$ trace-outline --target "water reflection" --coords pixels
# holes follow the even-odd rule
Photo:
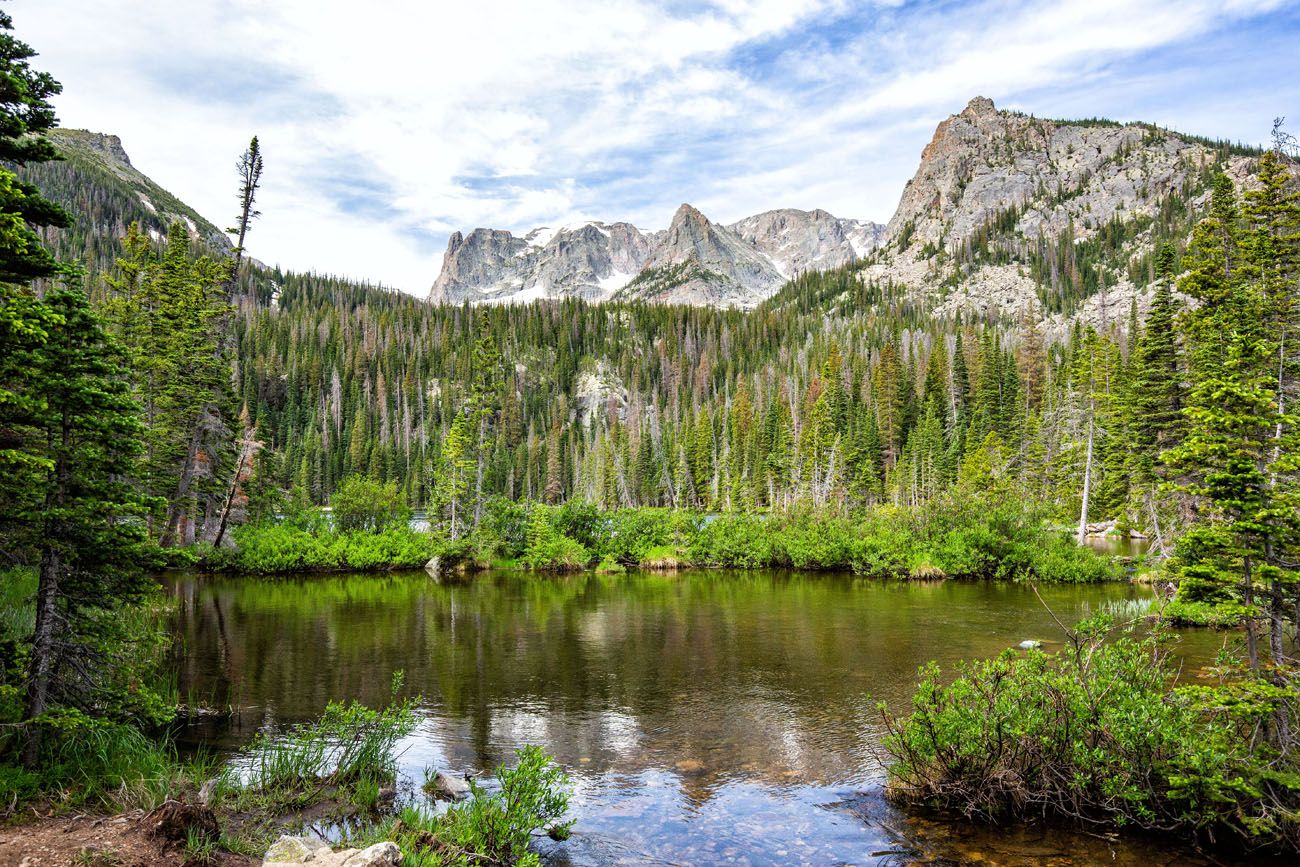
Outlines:
[[[902,842],[864,810],[862,791],[879,793],[877,700],[900,708],[909,698],[921,663],[991,656],[1026,639],[1059,638],[1053,619],[1029,589],[1011,584],[891,583],[821,575],[701,572],[676,575],[580,576],[554,580],[491,574],[464,583],[440,584],[423,574],[271,580],[185,577],[168,583],[179,603],[180,685],[194,702],[235,712],[196,723],[191,738],[234,749],[266,722],[309,720],[333,697],[383,703],[393,671],[402,669],[410,692],[425,696],[421,729],[404,744],[403,769],[415,778],[425,766],[481,771],[507,759],[520,743],[541,743],[575,778],[579,834],[555,858],[606,863],[874,863]],[[1100,606],[1136,598],[1145,591],[1125,585],[1043,588],[1043,599],[1067,624]],[[1209,635],[1190,637],[1183,650],[1193,661],[1208,657],[1218,643]]]

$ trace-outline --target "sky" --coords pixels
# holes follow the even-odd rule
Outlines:
[[[488,226],[517,232],[597,219],[663,229],[683,201],[724,223],[776,207],[822,208],[838,216],[887,222],[937,123],[980,94],[1002,107],[1054,118],[1105,116],[1253,143],[1266,141],[1274,117],[1291,115],[1300,130],[1299,0],[1098,0],[935,2],[820,0],[371,0],[367,3],[326,0],[8,0],[16,34],[41,54],[35,63],[65,86],[55,105],[63,126],[118,134],[135,166],[221,227],[233,224],[237,211],[236,159],[256,133],[267,164],[248,253],[270,264],[364,279],[423,295],[437,275],[450,232]]]

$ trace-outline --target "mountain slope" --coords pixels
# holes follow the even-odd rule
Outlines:
[[[439,303],[525,301],[561,296],[602,300],[627,283],[641,270],[660,233],[645,234],[631,224],[590,222],[578,226],[534,229],[522,238],[503,230],[477,228],[466,237],[455,231],[450,238],[441,271],[430,292],[430,300]]]
[[[677,210],[661,244],[648,259],[643,270],[617,297],[621,300],[635,300],[728,307],[749,307],[774,293],[785,281],[782,271],[755,246],[728,229],[713,223],[698,210],[684,203]]]
[[[626,222],[607,223],[593,222],[557,229],[542,226],[519,238],[504,230],[476,229],[465,236],[458,232],[451,236],[440,273],[431,290],[430,300],[439,303],[520,303],[543,298],[578,297],[594,301],[617,299],[749,308],[773,294],[790,276],[807,271],[833,268],[859,259],[877,245],[885,227],[874,223],[836,218],[824,211],[777,210],[761,213],[728,226],[714,223],[690,205],[680,207],[666,231],[646,232]]]
[[[17,168],[18,175],[38,186],[47,197],[65,207],[74,217],[73,226],[65,230],[45,230],[43,239],[61,259],[78,262],[92,271],[109,269],[119,252],[119,241],[130,224],[137,221],[152,237],[162,238],[173,221],[183,222],[193,237],[214,253],[223,254],[231,250],[231,242],[221,230],[133,166],[118,136],[78,130],[56,129],[50,136],[64,159]]]
[[[868,254],[879,245],[886,227],[872,222],[837,218],[823,210],[803,211],[795,209],[779,209],[761,213],[730,224],[727,228],[762,251],[787,278],[814,270],[825,270],[848,264]]]
[[[991,99],[974,98],[963,111],[939,124],[887,227],[884,244],[862,272],[864,280],[906,286],[915,301],[931,305],[937,313],[1059,319],[1083,307],[1089,321],[1126,314],[1133,299],[1143,305],[1152,274],[1152,252],[1161,241],[1183,242],[1207,198],[1209,180],[1220,167],[1239,182],[1246,175],[1255,152],[1146,125],[1100,121],[1053,121],[996,109]]]

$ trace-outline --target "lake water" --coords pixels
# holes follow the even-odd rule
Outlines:
[[[404,670],[408,693],[423,695],[420,729],[403,743],[402,774],[417,782],[426,767],[471,772],[493,769],[523,743],[538,743],[554,756],[573,779],[575,835],[567,844],[547,844],[551,864],[892,864],[913,863],[1202,864],[1166,842],[1104,839],[1039,828],[997,831],[901,814],[883,803],[877,748],[881,734],[876,702],[905,709],[921,664],[995,655],[1027,638],[1043,640],[1049,649],[1061,637],[1051,615],[1028,587],[1010,584],[885,582],[838,575],[761,572],[688,571],[677,574],[539,578],[501,573],[441,584],[423,573],[266,579],[186,576],[167,580],[176,601],[181,695],[233,713],[196,723],[186,738],[221,749],[238,750],[262,725],[309,720],[333,698],[383,703],[394,670]],[[1043,600],[1067,624],[1103,606],[1122,611],[1148,592],[1124,583],[1102,586],[1041,588]],[[1210,658],[1224,639],[1212,632],[1185,634],[1179,648],[1190,668]]]

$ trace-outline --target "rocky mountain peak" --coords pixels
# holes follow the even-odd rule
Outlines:
[[[976,96],[971,99],[961,113],[964,116],[973,119],[997,114],[997,109],[992,99],[982,96]]]
[[[759,214],[727,227],[714,222],[688,202],[676,208],[667,230],[647,233],[626,222],[588,222],[573,226],[536,228],[519,237],[500,230],[477,229],[464,239],[456,232],[450,238],[442,269],[429,295],[433,302],[520,302],[550,297],[577,296],[600,302],[616,296],[679,303],[750,307],[769,296],[792,274],[840,266],[876,247],[883,227],[873,223],[835,218],[824,210],[804,211],[787,209]]]
[[[75,139],[79,145],[87,150],[96,152],[125,168],[134,168],[119,136],[113,134],[99,133],[86,130],[60,130],[56,137],[56,141],[60,139],[67,141]]]
[[[697,224],[708,224],[709,220],[705,215],[693,206],[688,203],[682,203],[675,212],[671,222],[670,226],[676,226],[680,224],[692,223]]]
[[[134,167],[118,135],[75,129],[58,128],[50,131],[50,138],[64,159],[47,163],[31,164],[23,168],[21,174],[43,188],[53,190],[76,189],[74,201],[63,200],[58,202],[74,212],[81,212],[86,206],[79,201],[85,197],[82,187],[110,190],[122,197],[110,205],[96,205],[93,210],[103,223],[93,227],[95,231],[115,232],[132,223],[139,223],[146,233],[156,239],[162,238],[176,221],[182,223],[192,237],[220,256],[231,249],[231,242],[225,233]],[[58,192],[51,197],[60,200]]]
[[[996,108],[988,98],[978,97],[939,124],[887,227],[884,246],[863,277],[906,286],[916,299],[930,298],[940,314],[1050,318],[1044,297],[1070,298],[1071,307],[1100,284],[1107,286],[1107,298],[1128,300],[1138,295],[1132,268],[1154,248],[1153,221],[1172,212],[1195,213],[1203,203],[1209,167],[1221,162],[1229,175],[1242,175],[1246,156],[1228,154],[1212,143],[1141,123],[1052,120]],[[1074,255],[1060,253],[1059,240],[1068,235],[1070,248],[1096,245],[1085,276]],[[1124,225],[1121,242],[1103,239],[1102,232]],[[1035,257],[1047,244],[1054,250],[1050,263]],[[1079,303],[1081,314],[1091,308]]]

